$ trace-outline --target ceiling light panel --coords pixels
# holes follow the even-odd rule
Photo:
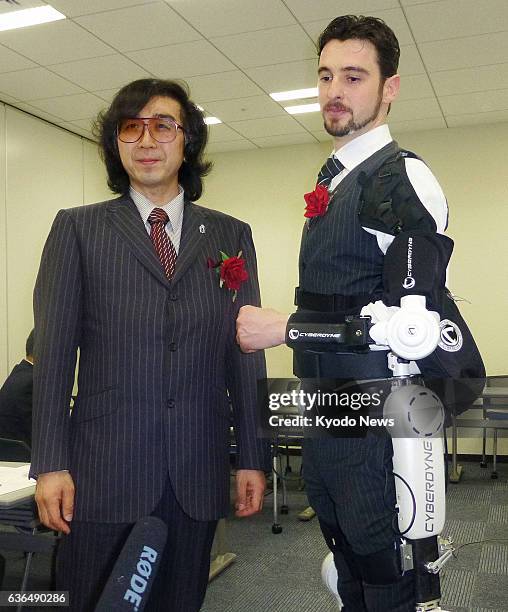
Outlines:
[[[318,93],[318,87],[313,87],[311,88],[301,89],[286,91],[271,93],[269,94],[271,98],[277,101],[283,101],[300,99],[304,99],[308,98],[317,97]]]
[[[20,10],[14,10],[0,14],[0,31],[7,31],[54,21],[65,19],[65,15],[48,5]]]

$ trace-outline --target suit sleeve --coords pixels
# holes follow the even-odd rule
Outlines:
[[[79,344],[82,304],[82,283],[80,254],[74,225],[68,212],[63,210],[57,214],[44,248],[34,291],[35,348],[33,404],[33,436],[31,478],[45,472],[68,469],[69,433],[69,408],[75,373],[77,349]]]
[[[266,471],[270,470],[270,445],[268,440],[261,438],[258,432],[257,381],[266,378],[266,368],[264,351],[247,354],[242,353],[234,340],[228,349],[227,364],[227,384],[232,403],[235,434],[237,445],[237,469],[253,469]],[[250,227],[245,224],[240,239],[239,248],[242,252],[242,256],[246,261],[246,266],[249,276],[248,280],[240,287],[234,306],[234,322],[240,307],[248,304],[260,307],[260,294],[258,281],[256,255]]]

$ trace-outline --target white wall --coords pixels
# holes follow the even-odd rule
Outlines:
[[[6,205],[5,194],[6,190],[5,173],[5,107],[0,103],[0,380],[3,380],[8,373],[8,343],[7,339],[8,333],[7,294],[7,280],[6,241],[7,236],[6,213]]]
[[[105,183],[103,166],[99,159],[95,145],[78,136],[10,107],[0,104],[0,329],[0,380],[4,379],[14,364],[24,356],[25,340],[33,325],[32,302],[32,293],[43,246],[57,210],[111,197]]]

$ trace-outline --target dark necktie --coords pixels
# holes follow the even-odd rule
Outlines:
[[[160,208],[153,209],[148,218],[148,222],[151,226],[150,237],[154,245],[155,249],[164,269],[167,278],[171,279],[174,273],[177,256],[175,248],[166,231],[166,225],[169,219],[167,213]]]
[[[334,177],[340,173],[344,168],[341,162],[333,155],[328,158],[323,166],[319,172],[317,179],[317,184],[322,185],[328,188],[330,184]]]

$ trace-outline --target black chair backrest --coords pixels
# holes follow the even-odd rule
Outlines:
[[[0,461],[24,462],[29,463],[31,460],[31,451],[29,446],[24,441],[4,438],[0,438]]]

